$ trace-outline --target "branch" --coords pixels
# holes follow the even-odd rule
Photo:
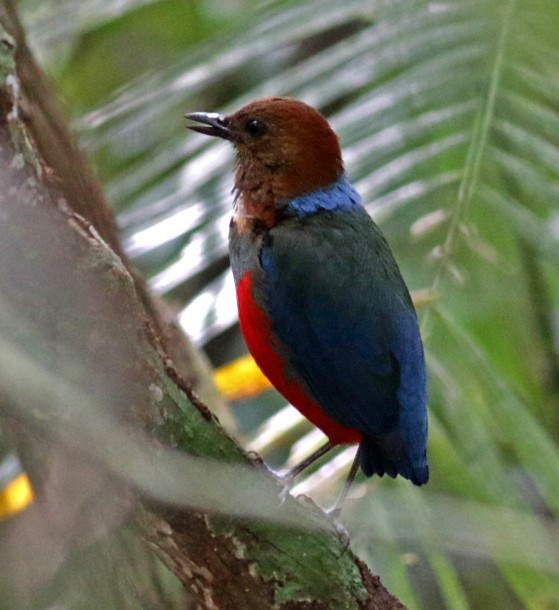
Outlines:
[[[6,362],[35,372],[4,378],[1,397],[16,437],[31,435],[35,458],[53,455],[61,473],[58,491],[77,524],[67,523],[66,544],[56,565],[60,566],[73,550],[103,541],[133,510],[145,541],[189,590],[198,607],[280,609],[403,608],[359,559],[354,556],[332,522],[311,501],[288,498],[280,508],[277,485],[258,460],[251,459],[221,427],[208,408],[197,399],[185,377],[193,373],[187,366],[179,372],[169,352],[181,355],[182,339],[169,350],[164,331],[165,325],[143,281],[135,276],[119,244],[114,221],[89,167],[70,134],[51,88],[29,54],[12,2],[0,1],[0,191],[11,195],[0,200],[4,225],[11,229],[0,235],[0,257],[6,262],[0,275],[0,313],[10,312],[0,325],[0,338]],[[190,454],[222,461],[215,477],[230,464],[241,465],[265,479],[264,500],[280,514],[297,518],[288,524],[261,518],[230,516],[223,492],[202,479],[192,490],[193,498],[200,491],[219,500],[222,513],[202,511],[204,505],[172,506],[150,498],[137,508],[138,484],[126,475],[133,467],[133,460],[124,460],[128,432],[120,436],[122,443],[110,441],[106,421],[131,425],[129,435],[149,431],[144,448],[162,480],[168,476],[163,466],[164,447],[174,447]],[[53,498],[53,459],[40,463],[39,503]],[[67,478],[77,472],[99,482],[75,504]],[[94,497],[112,517],[102,529],[100,519],[86,513]],[[246,501],[253,488],[231,488]],[[85,429],[88,411],[79,407],[91,403],[94,417]],[[6,324],[13,317],[24,324]],[[54,578],[54,568],[44,579]]]

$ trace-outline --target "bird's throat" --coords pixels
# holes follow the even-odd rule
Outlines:
[[[272,198],[260,200],[255,200],[246,195],[242,195],[237,198],[233,219],[239,232],[244,233],[258,231],[262,229],[270,229],[277,225],[277,212],[274,200]]]

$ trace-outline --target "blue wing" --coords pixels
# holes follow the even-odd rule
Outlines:
[[[426,385],[423,352],[416,316],[409,294],[387,244],[382,235],[362,207],[341,212],[329,211],[285,222],[271,230],[261,250],[260,259],[265,278],[265,301],[274,330],[285,347],[285,357],[301,377],[326,413],[341,424],[361,431],[364,435],[361,459],[365,474],[386,472],[393,477],[398,473],[419,483],[426,482],[428,476],[425,445],[427,432]]]

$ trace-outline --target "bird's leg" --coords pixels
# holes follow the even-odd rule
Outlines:
[[[293,485],[295,477],[305,470],[309,466],[331,450],[335,446],[332,442],[328,441],[321,447],[284,474],[280,478],[281,483],[284,485],[284,489],[281,495],[285,496],[289,491]]]
[[[331,450],[335,446],[332,442],[328,441],[326,443],[313,453],[291,469],[290,469],[286,475],[287,476],[293,479],[302,472],[309,466]]]
[[[341,491],[333,507],[327,513],[335,519],[338,519],[346,500],[358,470],[360,463],[360,453],[361,449],[359,445],[357,450],[349,472]]]

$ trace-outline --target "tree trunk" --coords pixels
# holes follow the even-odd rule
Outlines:
[[[0,422],[32,478],[37,501],[24,514],[0,524],[0,596],[8,607],[160,608],[183,607],[237,609],[403,608],[347,547],[347,541],[325,514],[310,501],[278,498],[279,486],[259,461],[245,454],[191,390],[199,381],[190,347],[132,269],[120,245],[116,225],[88,163],[71,136],[52,89],[29,52],[12,1],[0,0]],[[184,589],[174,586],[159,560],[184,584]]]

